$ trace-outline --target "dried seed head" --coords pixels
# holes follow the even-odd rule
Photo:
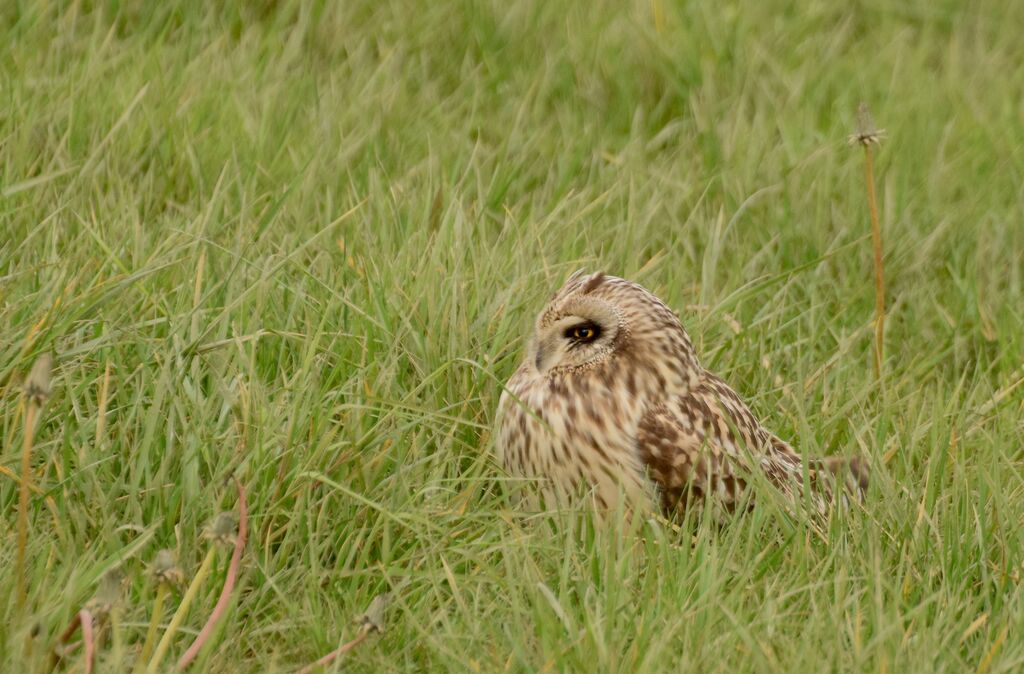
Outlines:
[[[202,535],[204,539],[210,540],[217,544],[223,545],[229,547],[234,547],[237,533],[237,522],[235,513],[230,511],[226,511],[218,514],[205,528]]]
[[[95,595],[87,602],[86,607],[97,620],[105,618],[113,609],[119,603],[125,578],[123,573],[119,567],[114,567],[106,572],[101,578]]]
[[[156,557],[150,568],[151,575],[155,578],[158,583],[175,586],[183,584],[184,579],[184,574],[178,566],[174,551],[167,549],[162,549],[157,552]]]
[[[741,325],[737,319],[727,312],[723,314],[723,318],[726,323],[733,332],[733,333],[737,335],[741,334],[743,329]]]
[[[858,129],[856,133],[852,134],[848,137],[848,142],[852,145],[859,144],[864,146],[868,146],[874,144],[880,144],[886,133],[884,129],[876,129],[872,116],[866,104],[862,102],[858,107]]]
[[[391,593],[385,593],[375,597],[371,602],[366,611],[355,618],[354,622],[360,625],[361,629],[365,631],[374,631],[380,633],[385,632],[385,611],[387,606],[391,599]]]
[[[37,358],[24,384],[24,393],[29,400],[39,407],[49,398],[51,391],[51,379],[53,363],[52,355],[47,352]]]

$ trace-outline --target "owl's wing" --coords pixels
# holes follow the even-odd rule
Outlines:
[[[760,471],[768,481],[788,495],[799,494],[803,485],[803,469],[800,456],[786,443],[763,427],[735,392],[720,379],[705,372],[699,385],[686,394],[668,397],[646,411],[639,424],[637,435],[637,449],[650,477],[659,488],[663,510],[669,513],[685,508],[687,504],[701,504],[707,497],[731,511],[737,505],[752,471]],[[819,475],[824,469],[833,474],[846,467],[851,468],[860,487],[867,486],[857,472],[863,465],[856,461],[816,460],[808,462],[808,477],[812,485],[821,482]],[[826,495],[828,490],[814,489],[816,495]]]

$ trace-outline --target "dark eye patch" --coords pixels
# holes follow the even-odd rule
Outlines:
[[[601,336],[601,326],[591,321],[585,321],[566,328],[563,334],[566,339],[570,340],[572,346],[576,346],[593,342]]]

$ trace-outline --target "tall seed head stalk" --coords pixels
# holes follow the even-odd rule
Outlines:
[[[865,103],[861,103],[858,108],[858,131],[849,137],[849,143],[863,146],[865,159],[865,182],[871,221],[874,256],[875,286],[875,370],[877,379],[881,380],[882,374],[884,338],[885,306],[884,278],[882,257],[883,247],[874,181],[872,145],[879,145],[885,134],[884,129],[876,129],[870,111]]]
[[[28,516],[29,494],[31,486],[31,454],[37,414],[39,410],[50,396],[53,359],[49,353],[45,353],[36,360],[24,385],[25,411],[25,422],[20,481],[16,562],[16,576],[17,580],[16,603],[19,612],[24,608],[27,598],[27,581],[25,569],[25,560],[28,535]]]

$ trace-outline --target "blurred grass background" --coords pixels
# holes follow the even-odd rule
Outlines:
[[[212,671],[291,671],[353,636],[351,621],[379,591],[397,588],[385,636],[358,648],[344,664],[357,671],[1018,671],[1024,661],[1024,528],[1024,208],[1024,4],[1012,1],[896,0],[721,2],[259,2],[10,1],[0,8],[0,468],[0,670],[39,669],[58,633],[117,563],[129,579],[98,664],[112,671],[130,666],[144,636],[155,591],[144,570],[159,548],[175,548],[188,575],[206,552],[199,531],[217,511],[236,505],[230,474],[247,484],[252,520],[240,591],[202,666]],[[643,282],[680,311],[706,363],[734,384],[773,429],[810,454],[866,454],[876,475],[867,507],[832,521],[823,540],[803,524],[757,510],[721,530],[698,523],[693,544],[670,532],[546,526],[513,518],[490,455],[489,430],[502,383],[514,368],[532,317],[563,278],[580,266]],[[20,384],[39,353],[57,355],[54,390],[37,430],[32,479],[46,493],[31,502],[28,612],[14,610],[14,527],[24,410]],[[861,150],[847,146],[859,101],[867,101],[888,136],[877,157],[889,305],[884,396],[872,374],[872,262]],[[181,652],[216,600],[218,581],[205,585],[172,652]]]

